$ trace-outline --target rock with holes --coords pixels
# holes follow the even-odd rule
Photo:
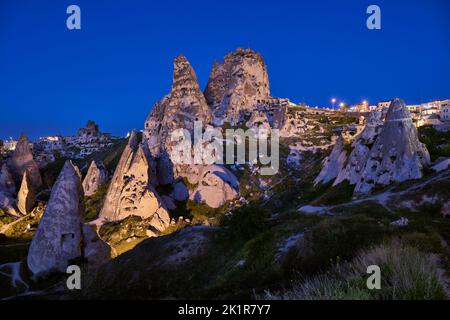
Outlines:
[[[83,187],[85,196],[91,196],[96,193],[98,189],[106,183],[107,183],[109,177],[109,173],[101,161],[95,161],[93,160],[83,181]]]
[[[364,128],[361,133],[357,136],[352,144],[353,149],[348,158],[346,166],[340,171],[334,183],[336,185],[346,180],[353,185],[357,184],[361,180],[361,176],[366,165],[369,155],[371,147],[378,136],[383,126],[383,122],[381,119],[381,112],[377,111],[372,111],[369,115]]]
[[[246,112],[252,112],[261,101],[266,99],[270,99],[270,93],[267,67],[263,59],[260,54],[250,49],[245,49],[239,48],[235,51],[230,53],[225,56],[222,63],[215,61],[210,76],[205,92],[206,99],[213,112],[214,120],[215,124],[220,125],[225,121],[234,124],[238,123]]]
[[[201,121],[204,126],[211,122],[211,112],[207,104],[204,96],[199,86],[196,75],[192,67],[184,55],[179,55],[174,61],[173,82],[171,92],[160,101],[155,104],[145,122],[144,139],[153,157],[160,157],[165,152],[169,153],[175,142],[171,141],[171,134],[179,129],[185,129],[193,133],[195,121]],[[167,166],[167,162],[163,165]]]
[[[84,197],[80,172],[70,161],[67,161],[58,177],[58,178],[52,189],[51,195],[36,232],[31,244],[28,254],[27,261],[28,266],[34,275],[44,275],[53,271],[60,272],[65,272],[71,260],[78,258],[82,256],[82,222],[84,211]]]
[[[166,207],[151,183],[150,172],[151,172],[146,149],[146,145],[140,144],[135,131],[133,131],[125,148],[116,169],[107,192],[104,203],[99,216],[102,220],[121,220],[132,215],[141,217],[144,219],[151,219],[153,227],[159,231],[163,231],[170,223],[170,219]]]
[[[254,130],[256,136],[262,139],[266,138],[270,135],[271,131],[271,127],[268,119],[265,112],[261,111],[253,111],[250,118],[246,123],[247,128]]]
[[[377,185],[388,185],[394,182],[400,182],[412,179],[420,179],[423,175],[423,169],[430,164],[430,157],[427,149],[425,145],[419,141],[417,129],[413,123],[411,116],[403,101],[397,98],[392,101],[387,113],[385,122],[371,149],[360,180],[357,184],[355,190],[356,193],[368,193]]]

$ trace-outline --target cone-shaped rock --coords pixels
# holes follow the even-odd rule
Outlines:
[[[50,198],[30,247],[27,260],[29,269],[36,275],[45,274],[54,271],[65,272],[70,260],[80,257],[82,254],[82,221],[84,212],[83,191],[80,174],[77,168],[68,160],[64,166],[56,182],[53,187]]]
[[[370,191],[377,185],[387,185],[393,182],[400,182],[411,179],[420,179],[423,175],[422,169],[430,163],[430,157],[425,145],[419,141],[417,128],[414,125],[410,114],[402,100],[398,99],[394,99],[391,103],[387,113],[385,123],[373,146],[370,151],[360,182],[356,185],[355,192],[360,193],[366,193]]]
[[[120,220],[132,215],[139,216],[145,219],[151,219],[152,226],[161,231],[165,229],[170,223],[170,218],[166,209],[160,197],[150,183],[150,168],[144,146],[139,144],[134,130],[125,148],[112,179],[100,214],[100,218],[111,220]]]
[[[182,54],[174,60],[173,84],[171,92],[160,101],[155,104],[145,123],[144,138],[153,156],[158,157],[165,151],[169,152],[171,147],[171,133],[178,129],[186,129],[192,132],[193,130],[195,121],[201,121],[204,126],[211,122],[211,112],[203,94],[199,87],[196,75],[193,69],[186,58]]]
[[[107,183],[109,176],[108,172],[104,165],[101,161],[95,161],[93,160],[83,181],[83,187],[85,196],[91,196],[96,193],[98,189],[106,183]]]
[[[218,64],[215,60],[205,92],[206,99],[213,112],[216,124],[220,124],[224,119],[233,124],[238,122],[243,112],[253,111],[254,107],[261,101],[270,97],[269,83],[267,69],[266,65],[261,55],[250,49],[239,49],[228,54],[224,58],[222,64]]]
[[[381,119],[381,112],[377,111],[372,111],[369,115],[363,130],[356,138],[352,145],[354,147],[348,159],[346,166],[340,172],[334,183],[335,186],[345,180],[349,181],[349,183],[353,185],[359,182],[368,159],[371,147],[378,136],[382,128],[383,122]]]
[[[328,157],[323,160],[323,166],[321,171],[315,180],[315,184],[321,183],[325,184],[331,181],[336,178],[344,166],[345,162],[347,158],[347,154],[344,148],[344,140],[342,136],[339,136],[333,148],[331,153]]]
[[[22,180],[23,175],[26,170],[29,175],[30,180],[34,188],[39,188],[42,184],[41,176],[39,170],[38,166],[33,157],[28,138],[23,134],[21,134],[15,149],[11,157],[9,164],[15,179],[18,183]]]
[[[18,208],[21,213],[25,215],[31,212],[34,206],[35,202],[35,194],[31,185],[31,183],[27,173],[27,171],[25,171],[22,181],[20,189],[18,194],[17,205]]]

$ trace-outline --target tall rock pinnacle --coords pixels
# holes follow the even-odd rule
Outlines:
[[[151,170],[145,149],[145,145],[139,144],[134,130],[129,139],[129,143],[125,148],[116,169],[110,185],[101,211],[99,216],[104,219],[111,220],[120,220],[132,215],[139,216],[145,219],[151,219],[152,226],[161,232],[169,225],[170,219],[169,215],[161,199],[151,184]]]
[[[77,258],[82,256],[82,222],[84,211],[83,189],[81,183],[81,177],[77,168],[68,160],[64,166],[56,182],[53,187],[50,198],[39,224],[37,231],[32,241],[29,251],[27,261],[29,269],[36,275],[43,274],[54,271],[65,272],[70,260]]]
[[[339,136],[334,146],[330,155],[323,160],[323,166],[321,171],[315,180],[315,184],[321,183],[325,184],[331,181],[336,178],[344,166],[345,162],[347,158],[347,154],[344,148],[344,140],[342,136]]]
[[[102,162],[100,161],[97,162],[93,160],[87,172],[86,176],[83,181],[83,187],[85,196],[91,196],[96,193],[98,189],[108,181],[109,174]]]
[[[171,148],[170,134],[178,129],[185,129],[193,131],[195,121],[202,121],[204,126],[211,122],[211,112],[207,104],[204,96],[199,87],[196,75],[188,61],[183,55],[179,55],[174,61],[173,83],[171,92],[160,101],[155,104],[145,123],[144,138],[153,156],[159,157],[163,153]]]
[[[35,194],[28,176],[27,171],[25,171],[23,177],[20,189],[18,194],[17,205],[18,208],[21,213],[25,215],[31,212],[35,203]]]
[[[253,111],[255,106],[262,100],[270,98],[269,82],[268,78],[267,67],[261,55],[250,49],[239,49],[228,54],[224,58],[222,64],[215,62],[213,66],[207,86],[205,90],[205,96],[208,103],[212,110],[216,124],[226,121],[235,124],[239,121],[243,112]]]
[[[21,134],[15,150],[13,153],[9,162],[9,165],[16,181],[17,182],[21,182],[23,177],[24,172],[27,171],[31,182],[34,188],[38,188],[42,185],[42,181],[38,166],[33,157],[28,138],[23,134]]]
[[[361,176],[361,179],[355,189],[355,193],[366,193],[373,189],[377,184],[382,185],[387,185],[393,182],[400,182],[411,179],[420,179],[423,175],[422,168],[430,164],[430,157],[425,145],[419,141],[417,128],[414,125],[410,114],[403,101],[397,98],[392,101],[387,113],[385,123],[373,146],[370,151],[367,162]]]

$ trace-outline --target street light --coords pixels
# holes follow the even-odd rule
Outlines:
[[[336,99],[334,98],[331,99],[332,105],[332,109],[334,109],[334,106],[336,102]]]

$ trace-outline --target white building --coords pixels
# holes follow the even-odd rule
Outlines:
[[[16,147],[17,143],[17,141],[10,138],[9,140],[5,140],[3,143],[3,147],[4,151],[14,151]]]
[[[377,107],[379,111],[383,111],[385,109],[387,110],[389,108],[391,101],[382,101],[377,103]]]
[[[442,108],[449,105],[450,100],[435,100],[437,101],[433,101],[426,103],[422,104],[422,113],[425,117],[427,115],[440,114]]]
[[[450,100],[445,100],[441,105],[440,114],[441,120],[444,121],[450,121]]]

